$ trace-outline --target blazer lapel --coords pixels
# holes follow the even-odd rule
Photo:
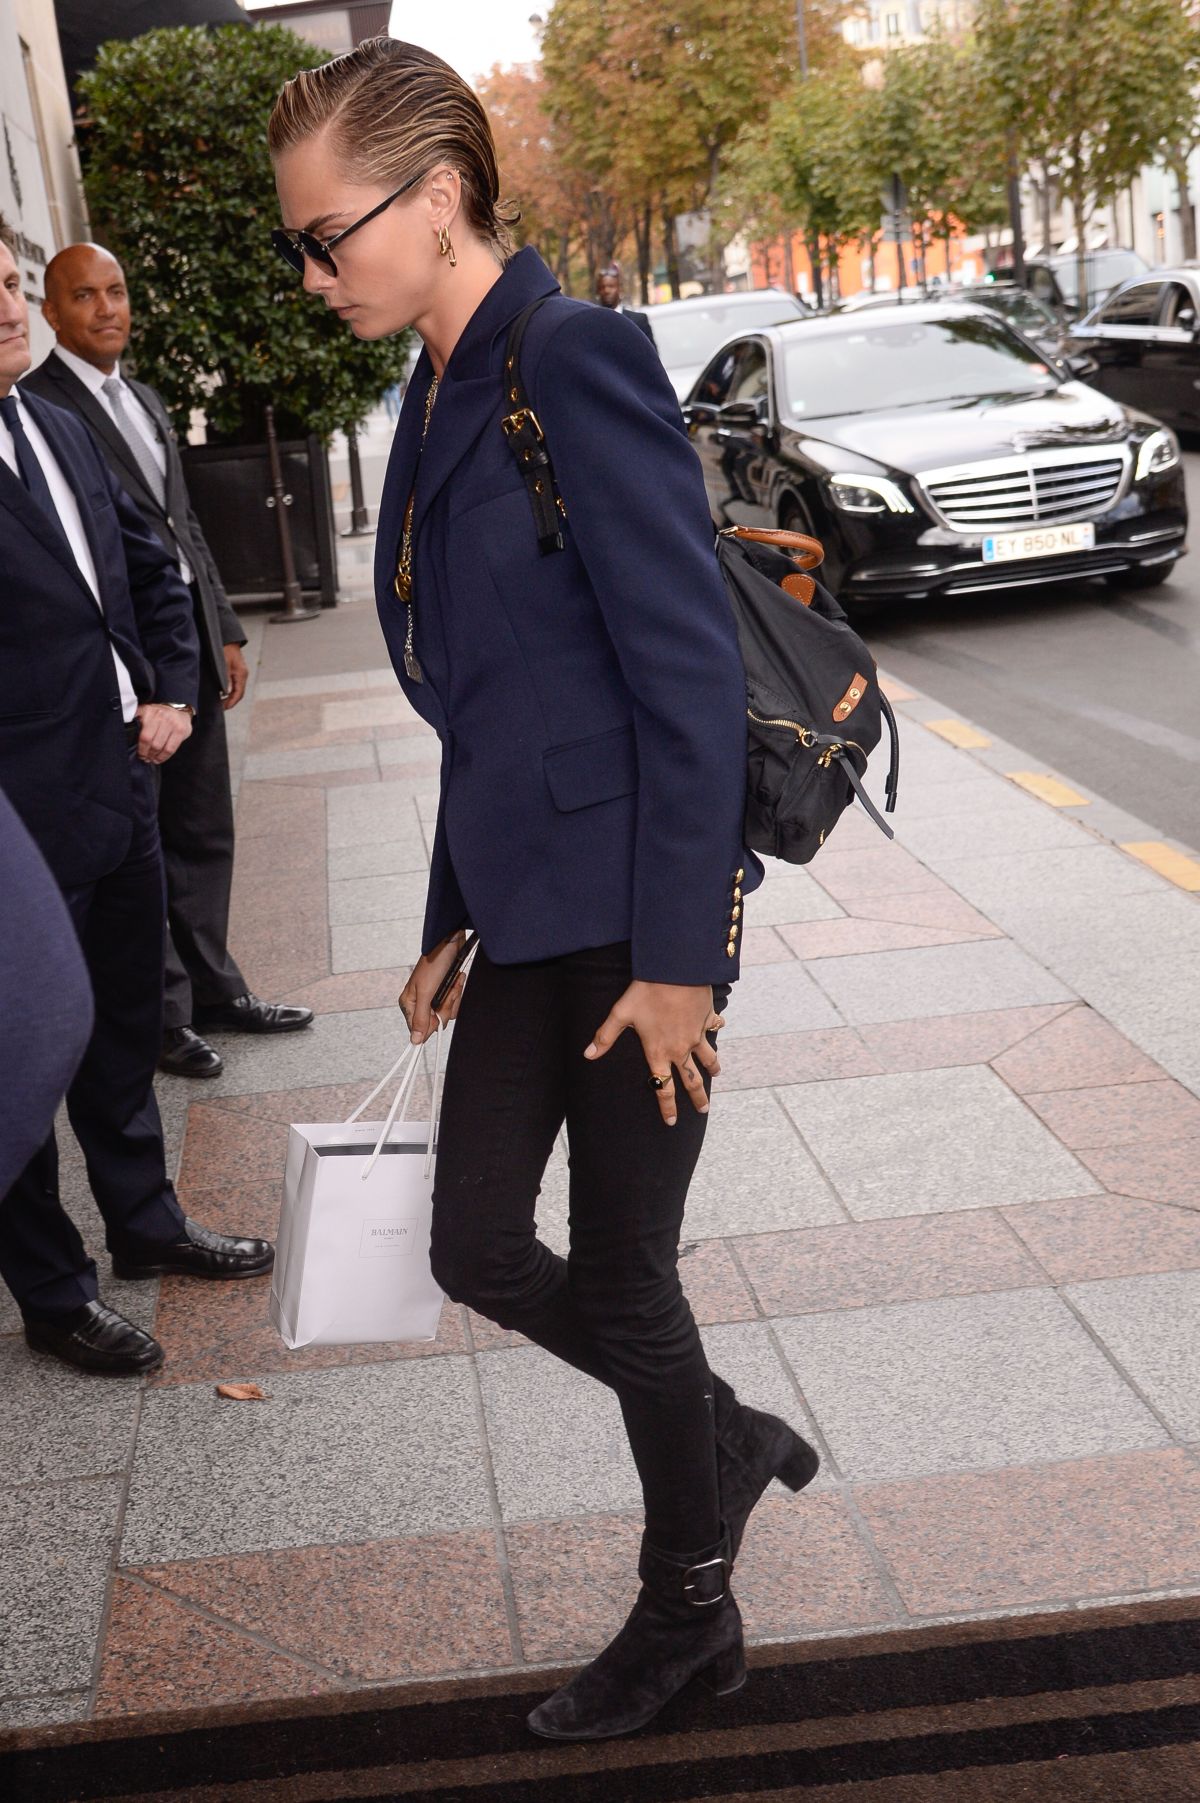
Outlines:
[[[178,443],[170,418],[160,398],[153,389],[133,379],[126,378],[127,384],[149,414],[156,428],[165,455],[166,471],[166,503],[159,509],[178,541],[181,521],[186,520],[188,503]]]
[[[121,470],[123,483],[140,508],[150,508],[165,519],[165,513],[157,497],[151,491],[123,434],[117,428],[102,403],[62,360],[52,354],[44,367],[68,393],[72,405],[117,461]]]
[[[428,352],[423,350],[409,380],[393,439],[383,486],[376,537],[375,568],[376,593],[390,591],[397,563],[404,515],[420,451],[425,402],[433,373]]]
[[[493,422],[498,433],[503,392],[498,368],[495,373],[465,380],[455,380],[448,371],[441,382],[431,418],[428,438],[417,467],[413,525],[414,539],[432,502],[458,465],[472,448],[487,425]]]
[[[6,463],[0,460],[0,502],[73,577],[91,607],[95,609],[95,599],[64,539],[47,519],[43,509],[31,496],[21,480],[11,471]],[[36,422],[46,436],[44,416],[39,415]],[[81,506],[81,513],[86,521],[86,509]],[[27,406],[30,397],[24,397]]]
[[[560,291],[558,282],[535,250],[528,246],[516,254],[480,304],[451,355],[441,383],[431,419],[429,437],[418,470],[414,512],[414,534],[439,491],[490,422],[500,432],[500,412],[503,401],[501,338],[519,313],[534,300]]]

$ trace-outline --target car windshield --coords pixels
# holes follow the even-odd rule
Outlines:
[[[710,305],[671,311],[654,306],[648,313],[656,347],[663,363],[669,368],[704,363],[726,339],[758,327],[796,318],[800,308],[775,294],[757,301],[739,300],[735,305],[716,297]]]
[[[985,306],[998,313],[1025,332],[1036,333],[1057,330],[1054,315],[1043,305],[1023,290],[997,290],[984,288],[970,293],[968,297],[971,301]]]
[[[785,389],[791,415],[799,420],[922,404],[933,405],[998,393],[1038,393],[1058,384],[1032,348],[998,322],[979,316],[917,321],[874,322],[864,318],[861,328],[839,333],[814,332],[810,338],[796,337],[784,352]]]

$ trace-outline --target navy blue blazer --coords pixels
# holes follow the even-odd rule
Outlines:
[[[76,417],[23,391],[22,398],[77,497],[100,588],[102,611],[80,571],[20,479],[0,460],[0,783],[62,887],[81,886],[117,868],[129,848],[133,817],[131,776],[111,646],[115,646],[129,670],[139,700],[198,701],[199,650],[191,597],[171,559],[112,475],[88,430]]]
[[[0,791],[0,1198],[4,1195],[52,1130],[55,1114],[91,1037],[93,1010],[91,987],[76,931],[52,875],[6,797]]]
[[[501,963],[531,961],[629,939],[636,978],[681,984],[727,983],[737,976],[742,894],[761,881],[761,867],[741,843],[746,775],[745,685],[733,617],[713,553],[713,532],[701,472],[659,357],[638,327],[609,309],[567,299],[536,251],[526,247],[513,258],[478,308],[448,361],[418,467],[421,424],[433,366],[423,352],[410,381],[386,476],[377,538],[376,587],[381,621],[404,693],[443,739],[441,794],[423,941],[426,952],[465,923],[475,926],[490,958]],[[566,511],[564,552],[541,558],[530,502],[504,434],[503,352],[509,324],[528,302],[553,295],[534,317],[522,351],[522,372],[547,440]],[[403,516],[414,472],[414,645],[425,681],[411,683],[402,666],[406,613],[393,588]]]

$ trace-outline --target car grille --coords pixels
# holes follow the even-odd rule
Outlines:
[[[1061,521],[1091,519],[1109,509],[1123,488],[1128,466],[1128,454],[1121,448],[1105,447],[1101,452],[1049,451],[1015,458],[993,460],[925,473],[921,483],[933,507],[945,522],[958,531],[979,533],[999,528],[1022,528]]]

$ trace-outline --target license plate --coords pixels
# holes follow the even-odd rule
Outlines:
[[[1033,528],[1022,531],[984,536],[982,543],[982,560],[988,563],[1050,556],[1093,549],[1095,544],[1095,528],[1092,522],[1041,528]]]

